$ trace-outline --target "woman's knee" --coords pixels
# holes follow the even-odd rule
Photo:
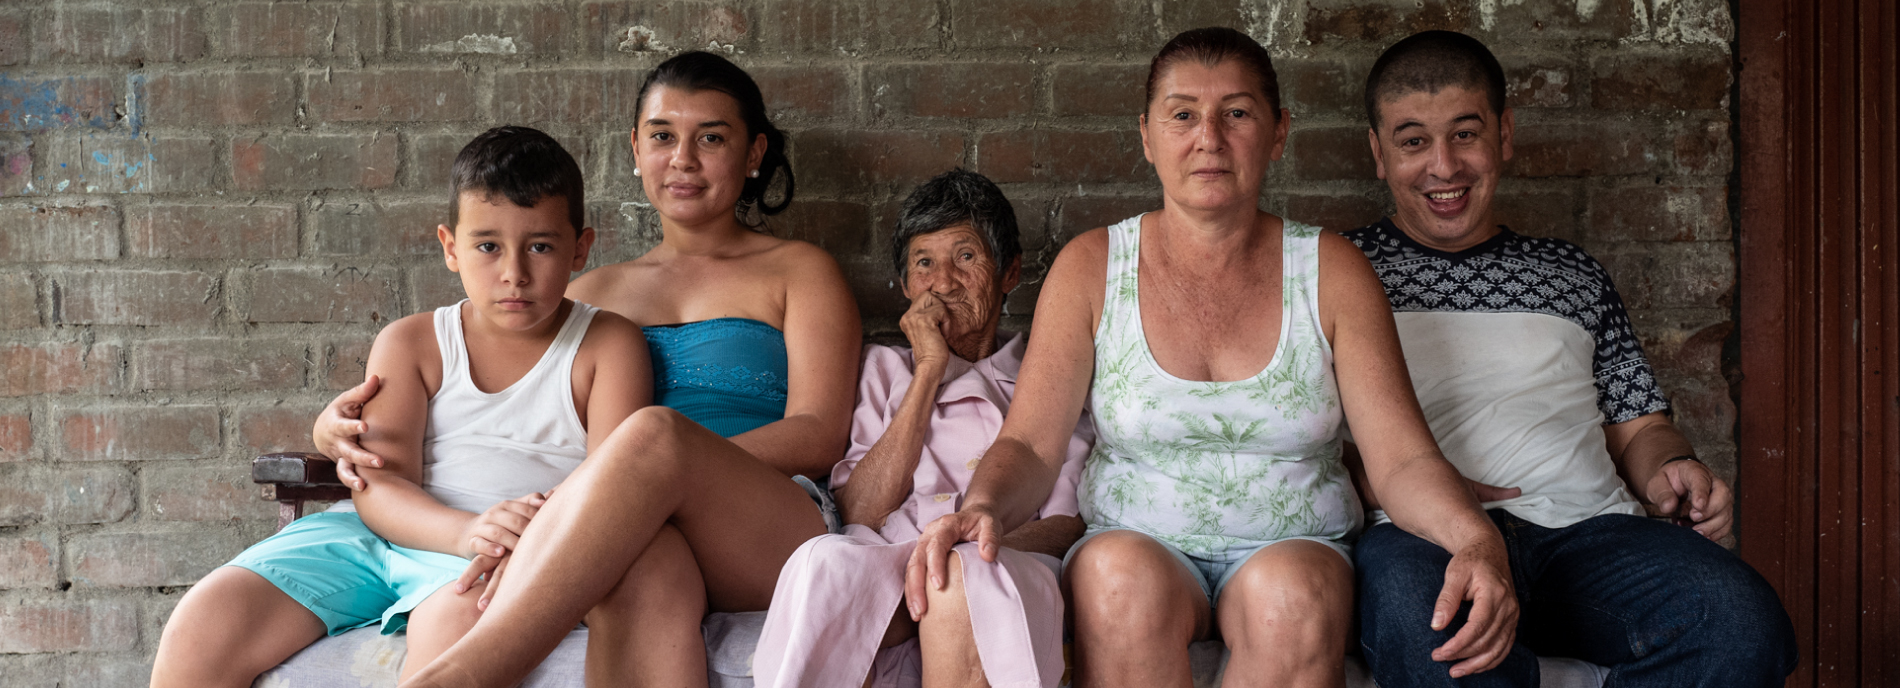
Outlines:
[[[662,609],[703,614],[705,607],[705,592],[703,578],[686,539],[677,528],[669,524],[661,527],[644,552],[634,562],[616,585],[589,615],[589,623],[593,625],[596,613],[611,618],[624,618],[628,614],[650,614]]]
[[[1230,645],[1261,644],[1287,649],[1304,647],[1327,648],[1342,644],[1351,623],[1353,593],[1351,566],[1333,549],[1319,543],[1297,540],[1273,545],[1248,559],[1229,581],[1221,595],[1218,615]]]
[[[1079,634],[1086,631],[1086,625],[1110,623],[1139,635],[1199,635],[1204,621],[1205,595],[1173,556],[1160,543],[1140,534],[1116,531],[1094,537],[1075,553],[1064,571]]]

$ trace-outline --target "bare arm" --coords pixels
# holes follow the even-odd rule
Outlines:
[[[939,391],[951,354],[941,330],[947,314],[941,301],[927,291],[915,298],[899,323],[912,345],[911,376],[894,417],[882,419],[882,410],[888,407],[892,382],[878,366],[894,364],[895,351],[879,349],[866,358],[865,370],[861,375],[858,412],[852,429],[854,437],[868,431],[879,432],[879,437],[851,468],[849,480],[834,487],[843,521],[880,529],[887,516],[902,505],[913,490],[914,478]],[[852,454],[862,445],[854,441]]]
[[[1442,456],[1428,428],[1412,388],[1387,297],[1364,254],[1339,234],[1321,233],[1320,298],[1322,324],[1333,347],[1341,402],[1363,461],[1367,481],[1396,526],[1441,546],[1453,555],[1431,626],[1444,629],[1465,598],[1474,602],[1468,623],[1452,640],[1433,652],[1437,661],[1464,660],[1452,667],[1451,676],[1460,677],[1494,668],[1507,653],[1514,637],[1517,609],[1502,538],[1454,467]]]
[[[835,492],[843,522],[864,525],[873,529],[881,528],[887,516],[902,505],[913,489],[913,480],[936,401],[937,386],[944,374],[945,363],[937,361],[918,363],[898,409],[883,433],[851,470],[850,479]]]
[[[378,486],[375,490],[353,492],[353,500],[363,521],[377,534],[395,544],[406,547],[461,556],[470,556],[463,532],[477,514],[450,508],[421,490],[423,436],[426,428],[428,404],[432,391],[425,379],[425,370],[441,370],[430,313],[411,316],[393,323],[379,334],[370,352],[368,371],[382,380],[381,390],[362,407],[362,418],[369,426],[360,439],[364,448],[385,459],[381,468],[360,467],[361,472]],[[433,375],[439,385],[439,372]]]
[[[1713,540],[1721,540],[1728,535],[1733,519],[1733,497],[1731,489],[1706,466],[1696,461],[1667,461],[1678,456],[1694,456],[1693,448],[1664,414],[1656,412],[1604,427],[1607,448],[1621,475],[1655,515],[1685,516],[1696,531]]]
[[[785,418],[732,438],[734,443],[787,475],[825,476],[845,451],[854,396],[862,334],[857,306],[834,259],[813,245],[798,243],[789,249],[799,251],[793,276],[788,279],[784,325],[789,372]]]
[[[1074,544],[1083,534],[1086,528],[1085,524],[1077,515],[1058,515],[1030,521],[1001,538],[1002,546],[1020,551],[1044,554],[1062,559]]]

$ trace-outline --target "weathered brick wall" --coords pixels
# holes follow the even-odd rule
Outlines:
[[[259,451],[306,448],[308,419],[334,391],[359,382],[368,341],[386,321],[457,299],[457,284],[436,258],[430,230],[443,216],[447,164],[465,139],[498,122],[543,126],[569,145],[589,175],[591,220],[603,236],[594,264],[632,258],[658,239],[658,225],[629,170],[631,103],[641,72],[677,49],[709,48],[727,53],[761,80],[778,123],[790,133],[800,196],[775,232],[820,243],[847,266],[871,332],[891,333],[903,303],[884,268],[885,235],[904,192],[923,178],[957,164],[993,176],[1017,203],[1032,279],[1009,303],[1016,325],[1025,325],[1041,271],[1074,233],[1158,206],[1158,187],[1140,155],[1135,120],[1147,58],[1175,31],[1215,23],[1245,29],[1274,51],[1294,121],[1288,159],[1272,168],[1266,207],[1340,229],[1377,218],[1387,205],[1368,158],[1359,98],[1364,73],[1381,47],[1418,28],[1458,28],[1488,39],[1506,64],[1518,113],[1518,155],[1502,197],[1506,220],[1525,232],[1576,239],[1611,266],[1691,439],[1727,473],[1734,416],[1720,365],[1735,280],[1727,182],[1731,172],[1729,12],[1723,0],[1365,0],[1152,2],[1148,0],[795,0],[551,1],[468,7],[446,2],[151,2],[0,4],[0,683],[8,685],[140,685],[163,622],[184,587],[271,529],[274,510],[256,499],[245,465]]]

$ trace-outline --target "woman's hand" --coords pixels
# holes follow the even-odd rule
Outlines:
[[[943,590],[947,580],[948,554],[960,542],[978,542],[980,555],[986,563],[995,561],[999,545],[995,518],[985,509],[978,507],[967,507],[960,511],[945,515],[928,524],[919,538],[906,567],[905,588],[907,604],[913,621],[918,621],[927,611],[926,595],[929,589]]]
[[[914,363],[917,369],[924,370],[927,364],[938,367],[948,363],[950,352],[943,330],[949,315],[942,301],[934,293],[924,292],[911,301],[910,307],[900,319],[900,327],[911,344]]]
[[[1519,610],[1501,539],[1481,537],[1454,554],[1446,570],[1444,585],[1435,605],[1431,624],[1432,630],[1443,630],[1452,622],[1464,600],[1471,600],[1472,607],[1464,625],[1454,637],[1432,652],[1432,660],[1443,662],[1462,660],[1450,668],[1450,677],[1458,678],[1490,670],[1503,661],[1513,645]]]
[[[367,490],[367,482],[356,473],[355,466],[360,465],[375,468],[384,466],[383,458],[362,448],[357,441],[358,436],[367,432],[369,426],[360,419],[364,405],[377,394],[381,381],[377,375],[369,375],[364,382],[338,395],[320,414],[312,430],[312,441],[318,452],[334,460],[338,478],[346,485],[357,491]]]
[[[546,501],[546,496],[541,493],[535,493],[519,498],[500,502],[469,521],[458,539],[465,545],[459,555],[471,559],[483,555],[499,559],[514,549],[530,521]]]

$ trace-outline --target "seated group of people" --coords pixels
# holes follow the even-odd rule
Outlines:
[[[1041,284],[1032,335],[998,331],[1005,298],[1022,281],[1023,257],[1011,203],[983,176],[956,169],[924,183],[904,203],[889,244],[910,348],[861,346],[859,315],[837,264],[817,247],[755,230],[792,201],[793,171],[754,80],[721,56],[689,52],[658,65],[641,86],[632,145],[643,190],[662,220],[663,241],[644,256],[582,275],[591,243],[580,169],[551,137],[509,126],[479,135],[453,161],[453,204],[436,237],[468,300],[391,323],[375,339],[364,385],[338,397],[313,435],[355,491],[353,501],[297,521],[206,577],[179,602],[162,635],[153,685],[244,685],[319,637],[373,624],[409,633],[403,686],[513,686],[580,623],[589,627],[586,676],[590,685],[705,685],[703,618],[709,611],[768,611],[753,668],[759,686],[962,685],[1057,686],[1069,637],[1075,686],[1188,686],[1188,644],[1218,638],[1229,646],[1228,685],[1337,686],[1354,637],[1380,686],[1537,685],[1539,653],[1603,664],[1615,686],[1775,686],[1794,668],[1793,629],[1772,588],[1718,543],[1732,525],[1732,495],[1679,434],[1607,272],[1572,243],[1521,235],[1496,223],[1493,202],[1514,138],[1501,67],[1482,43],[1454,32],[1423,32],[1389,48],[1366,80],[1369,145],[1397,213],[1342,235],[1258,211],[1266,169],[1283,154],[1290,121],[1266,50],[1233,29],[1197,29],[1177,35],[1153,58],[1139,131],[1164,193],[1160,209],[1082,234],[1064,246]]]

